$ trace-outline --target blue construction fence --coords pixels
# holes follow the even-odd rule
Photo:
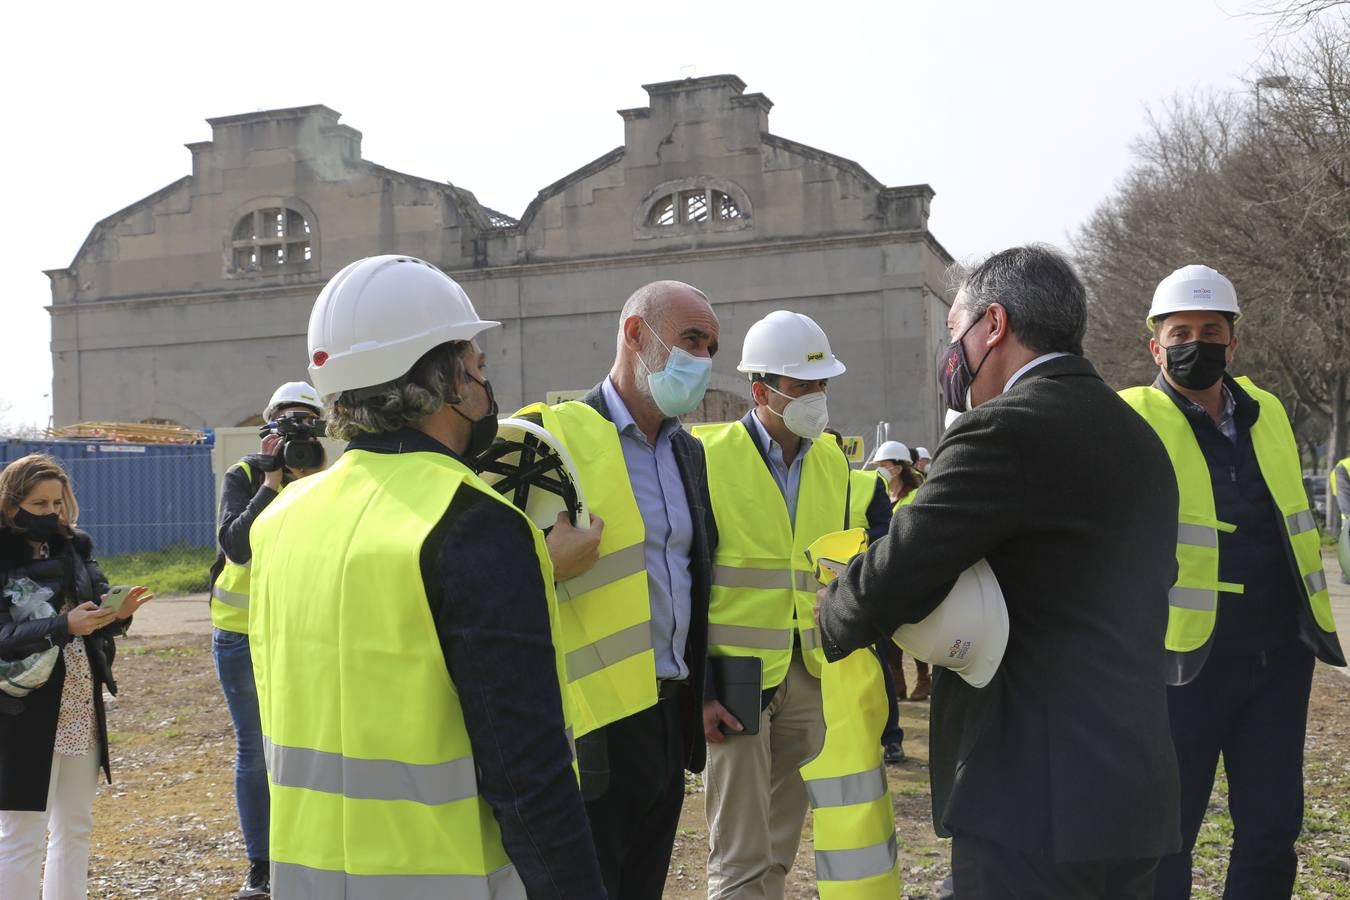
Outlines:
[[[211,445],[162,445],[104,442],[7,440],[0,443],[0,468],[30,453],[45,453],[57,459],[69,474],[80,509],[79,527],[91,534],[100,557],[173,548],[214,548],[215,544],[215,490]]]

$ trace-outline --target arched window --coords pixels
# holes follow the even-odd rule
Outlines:
[[[279,206],[255,209],[239,219],[232,234],[233,264],[235,270],[241,272],[269,272],[302,267],[316,258],[312,225],[305,215],[294,209]]]
[[[750,200],[745,191],[729,180],[712,176],[700,176],[664,182],[651,190],[635,212],[635,236],[639,238],[662,238],[745,230],[753,227]]]
[[[674,226],[678,224],[700,224],[712,222],[727,222],[743,218],[742,212],[734,198],[727,193],[711,188],[701,188],[673,192],[660,198],[651,208],[647,218],[647,225],[655,227]]]

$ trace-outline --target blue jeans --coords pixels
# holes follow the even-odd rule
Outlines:
[[[212,652],[216,669],[228,706],[236,736],[235,785],[236,802],[248,860],[269,860],[269,790],[264,758],[258,699],[254,679],[248,635],[213,628]]]

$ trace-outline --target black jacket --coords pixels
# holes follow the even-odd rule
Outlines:
[[[278,492],[263,484],[265,473],[257,464],[263,455],[254,453],[239,461],[251,464],[248,474],[239,464],[231,465],[222,480],[218,532],[218,553],[210,571],[210,581],[213,586],[223,569],[227,558],[241,565],[251,561],[249,537],[251,526],[256,517],[278,496]]]
[[[712,557],[717,541],[717,531],[712,515],[703,445],[680,427],[671,434],[672,450],[681,475],[693,527],[693,541],[690,552],[690,620],[684,658],[690,676],[679,694],[685,746],[685,764],[688,771],[696,773],[703,771],[706,760],[706,746],[703,734],[702,706],[705,695],[706,676],[708,611],[711,589]],[[595,409],[606,420],[613,421],[601,387],[597,385],[579,400]]]
[[[1029,371],[1009,391],[960,417],[937,449],[927,481],[913,503],[898,510],[887,534],[850,565],[820,609],[826,655],[831,661],[927,616],[945,597],[962,571],[985,557],[1004,592],[1011,625],[1006,653],[990,685],[976,690],[952,673],[939,669],[930,710],[934,821],[940,834],[966,833],[1057,862],[1158,857],[1180,848],[1178,775],[1167,715],[1164,643],[1170,586],[1174,583],[1178,496],[1170,460],[1152,429],[1103,383],[1089,362],[1080,357],[1060,357]]]
[[[0,810],[44,810],[46,806],[57,722],[66,669],[61,655],[47,683],[21,699],[0,693]],[[60,609],[88,601],[97,602],[108,589],[108,583],[92,555],[92,542],[87,534],[77,530],[73,538],[49,541],[50,557],[44,560],[33,560],[30,546],[24,536],[0,527],[0,589],[13,578],[25,577],[54,591],[53,603]],[[111,782],[103,688],[116,695],[117,689],[111,670],[116,651],[114,636],[126,633],[131,619],[115,622],[83,638],[92,676],[98,750],[105,777]],[[54,645],[63,646],[71,640],[65,614],[16,624],[12,620],[9,598],[0,590],[0,659],[19,659]]]

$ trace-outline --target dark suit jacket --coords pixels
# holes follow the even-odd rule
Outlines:
[[[697,773],[703,770],[706,760],[706,747],[703,735],[702,705],[705,690],[708,612],[711,587],[712,558],[717,539],[708,490],[705,456],[703,446],[682,428],[671,433],[672,449],[681,474],[694,532],[690,556],[691,594],[690,622],[684,657],[690,676],[679,697],[684,725],[685,761],[687,770]],[[595,409],[606,419],[613,421],[601,388],[598,384],[579,400]]]
[[[1057,862],[1155,857],[1179,849],[1178,775],[1167,715],[1164,642],[1170,588],[1174,581],[1178,497],[1168,455],[1150,427],[1108,388],[1084,358],[1063,357],[1038,365],[1004,394],[961,416],[940,444],[925,484],[913,504],[898,509],[887,534],[850,566],[820,610],[827,658],[836,659],[893,632],[900,624],[920,621],[943,600],[961,571],[987,558],[1004,592],[1011,624],[1007,651],[993,681],[976,690],[952,673],[941,670],[932,697],[930,742],[934,819],[939,834],[966,833]]]

